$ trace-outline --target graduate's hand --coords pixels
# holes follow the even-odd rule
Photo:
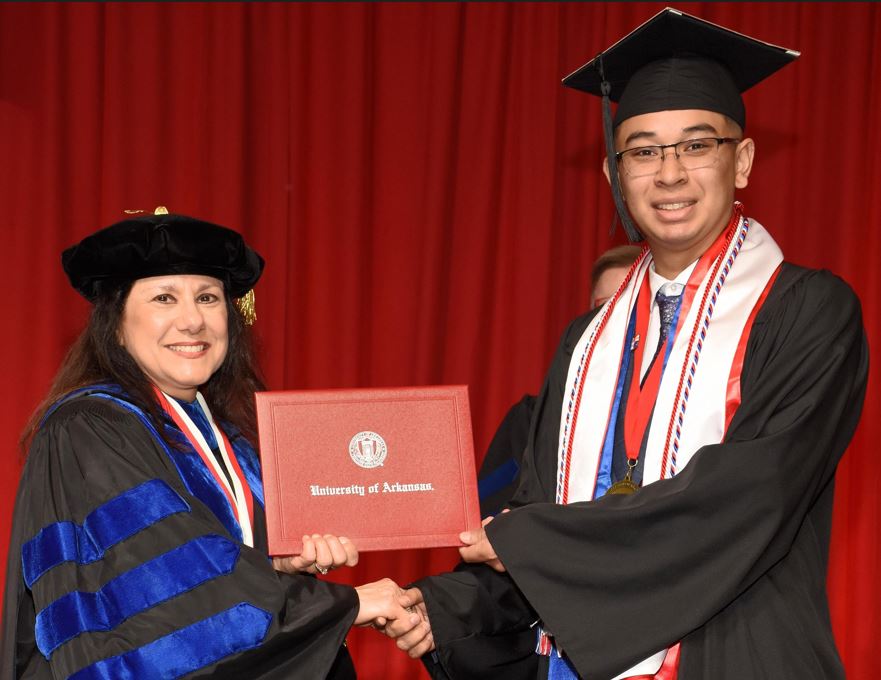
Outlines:
[[[358,562],[358,551],[354,544],[345,537],[338,537],[328,534],[323,535],[315,534],[311,536],[303,535],[303,551],[298,555],[286,556],[273,558],[273,567],[278,571],[289,573],[325,573],[329,570],[343,566],[355,566]]]
[[[421,623],[411,627],[397,620],[389,621],[383,630],[389,637],[396,640],[396,646],[407,653],[410,657],[415,659],[436,648],[431,629],[427,611],[421,591],[416,588],[405,590],[405,594],[410,604],[406,607],[415,611],[420,615]]]
[[[466,546],[459,548],[460,555],[463,561],[471,563],[484,563],[497,571],[502,572],[507,571],[496,554],[487,536],[485,529],[462,532],[459,537]],[[488,517],[481,523],[484,528],[492,521],[493,517]]]

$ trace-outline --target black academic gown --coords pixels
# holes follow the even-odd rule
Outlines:
[[[343,641],[358,609],[357,594],[349,587],[320,581],[311,576],[275,572],[266,553],[265,519],[259,502],[254,502],[255,548],[245,546],[209,506],[217,499],[204,502],[188,490],[214,484],[209,475],[191,476],[186,484],[171,457],[136,414],[103,398],[79,397],[59,406],[37,433],[20,482],[10,543],[2,633],[0,680],[81,677],[107,679],[177,677],[256,678],[354,678],[354,671]],[[48,661],[38,648],[36,640],[52,654]],[[41,541],[31,541],[43,530]]]
[[[825,594],[835,469],[856,428],[865,394],[868,359],[859,303],[851,289],[833,274],[784,265],[752,327],[744,362],[741,385],[742,400],[722,443],[702,447],[676,477],[647,485],[631,496],[616,495],[566,506],[554,505],[560,415],[567,372],[575,345],[592,317],[577,318],[566,331],[540,394],[512,512],[496,517],[486,531],[508,574],[500,574],[483,565],[460,565],[456,572],[416,582],[425,596],[438,652],[425,663],[437,678],[530,678],[546,674],[546,659],[539,662],[526,649],[535,636],[528,626],[538,619],[552,633],[583,679],[607,680],[644,658],[682,640],[678,680],[834,680],[845,676],[833,639]]]
[[[519,474],[522,456],[527,445],[532,412],[536,399],[535,395],[526,394],[515,404],[511,407],[499,426],[489,445],[478,472],[478,486],[481,516],[486,517],[495,514],[507,505],[519,485]]]

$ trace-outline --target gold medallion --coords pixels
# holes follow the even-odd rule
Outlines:
[[[611,485],[605,495],[617,494],[620,495],[627,495],[635,493],[639,489],[639,485],[632,481],[632,473],[638,463],[637,459],[628,458],[627,463],[628,467],[625,478]]]
[[[631,494],[637,491],[640,487],[631,480],[629,476],[624,479],[619,481],[610,486],[605,495],[610,495],[615,494],[624,495]]]

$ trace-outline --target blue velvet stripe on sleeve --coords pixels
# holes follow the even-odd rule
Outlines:
[[[258,501],[261,506],[265,507],[262,479],[259,459],[256,453],[249,443],[242,437],[238,437],[230,441],[233,448],[234,452],[254,498]]]
[[[246,603],[240,603],[218,614],[176,631],[140,648],[121,655],[102,660],[85,668],[70,676],[70,680],[139,680],[145,678],[170,678],[182,676],[215,663],[227,656],[257,647],[265,638],[272,620],[270,613]]]
[[[81,526],[73,522],[58,522],[45,527],[22,547],[22,562],[24,579],[29,589],[46,572],[64,562],[74,561],[80,564],[88,564],[101,559],[106,551],[114,545],[174,513],[191,511],[189,505],[163,480],[150,480],[125,492],[101,505],[87,516]]]
[[[221,536],[207,535],[192,540],[126,572],[111,580],[95,593],[75,591],[62,596],[37,613],[35,630],[37,646],[47,659],[58,646],[80,634],[92,631],[110,631],[125,620],[156,605],[193,589],[201,584],[233,570],[240,550],[238,545]]]

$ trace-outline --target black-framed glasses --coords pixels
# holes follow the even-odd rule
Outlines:
[[[739,143],[741,139],[733,138],[706,137],[702,138],[691,139],[664,145],[653,145],[634,147],[616,153],[617,160],[623,167],[626,173],[632,177],[639,177],[652,175],[661,170],[666,154],[665,149],[672,148],[676,158],[685,170],[693,170],[713,166],[718,160],[718,150],[721,145],[727,143]]]

